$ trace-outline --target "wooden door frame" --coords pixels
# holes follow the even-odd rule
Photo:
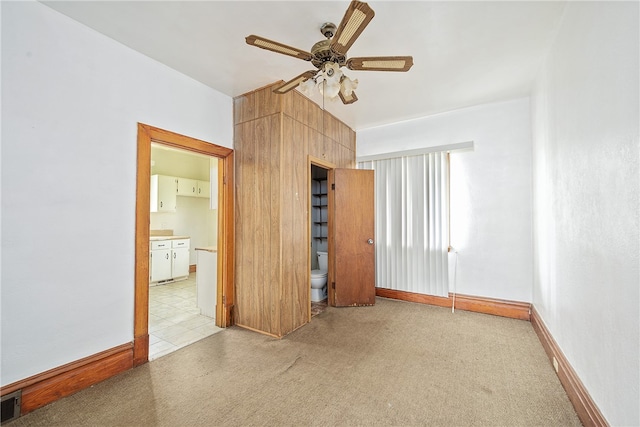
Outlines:
[[[218,184],[219,204],[223,214],[218,216],[218,240],[217,244],[218,256],[218,280],[216,314],[216,325],[222,327],[230,326],[233,322],[232,315],[234,296],[234,181],[234,150],[144,124],[138,122],[137,151],[136,216],[135,223],[135,288],[134,311],[134,366],[148,362],[149,346],[148,321],[149,287],[149,250],[150,202],[151,148],[153,142],[187,151],[203,154],[218,158],[223,166],[218,168]]]
[[[328,171],[336,168],[336,165],[332,163],[310,155],[308,155],[307,174],[307,188],[310,189],[312,184],[312,180],[311,167],[314,166],[320,167]],[[307,250],[307,283],[310,284],[311,264],[311,224],[312,220],[311,215],[311,195],[309,195],[307,202]],[[309,295],[308,318],[311,322],[311,288],[309,284],[308,289]],[[331,265],[332,252],[328,252],[328,264]],[[328,218],[327,222],[328,234],[331,227],[331,220]],[[328,280],[327,285],[329,291],[330,288],[330,283]]]

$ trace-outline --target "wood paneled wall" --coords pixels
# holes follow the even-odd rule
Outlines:
[[[237,325],[278,337],[283,336],[308,322],[310,318],[309,251],[309,185],[308,180],[309,156],[346,168],[355,168],[355,132],[342,122],[296,91],[281,95],[273,94],[271,85],[234,98],[234,139],[236,182],[236,286],[234,319]]]

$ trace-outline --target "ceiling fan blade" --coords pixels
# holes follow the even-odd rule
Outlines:
[[[279,94],[283,94],[288,92],[293,89],[295,89],[300,83],[305,81],[315,76],[317,70],[315,71],[307,71],[292,79],[280,86],[274,89],[273,92]]]
[[[346,64],[347,67],[352,70],[375,71],[389,71],[406,72],[413,66],[413,60],[412,56],[390,56],[388,57],[358,57],[349,59]]]
[[[346,95],[342,89],[342,86],[339,95],[340,99],[342,100],[343,104],[351,104],[357,101],[358,99],[354,91],[352,91],[350,95]]]
[[[308,52],[289,46],[255,35],[251,35],[245,38],[247,44],[255,46],[260,48],[287,55],[291,56],[308,61],[312,60],[312,54]]]
[[[335,34],[332,39],[330,47],[333,53],[344,56],[347,51],[355,41],[375,15],[374,11],[371,9],[367,3],[353,0],[348,8]]]

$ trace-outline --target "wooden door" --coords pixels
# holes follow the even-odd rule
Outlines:
[[[329,208],[329,262],[328,293],[329,304],[338,307],[375,305],[375,276],[374,225],[374,172],[370,170],[344,169],[331,169],[328,176]]]

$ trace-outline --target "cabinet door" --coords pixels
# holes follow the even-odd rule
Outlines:
[[[175,212],[176,208],[176,199],[177,183],[175,177],[159,175],[151,175],[150,196],[150,212]]]
[[[197,181],[197,197],[208,198],[210,197],[210,183],[205,181]]]
[[[171,279],[172,275],[172,268],[171,249],[155,250],[150,252],[151,257],[150,260],[150,282],[157,282]]]
[[[177,248],[172,250],[172,277],[174,278],[188,276],[189,274],[189,248]]]
[[[183,196],[197,196],[198,186],[198,181],[193,179],[183,178],[179,177],[177,180],[177,194]]]

